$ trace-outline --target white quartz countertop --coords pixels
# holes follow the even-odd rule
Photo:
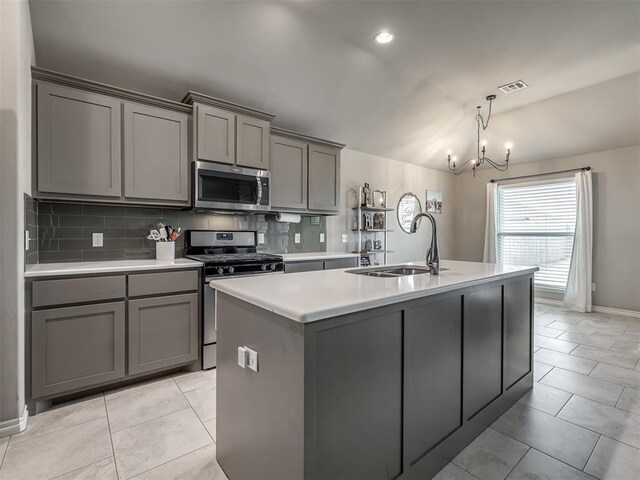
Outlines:
[[[211,281],[210,287],[280,315],[301,323],[305,323],[391,304],[497,280],[535,272],[539,268],[443,260],[440,267],[450,269],[441,271],[440,275],[421,274],[394,278],[383,278],[347,273],[345,269],[327,270]],[[424,266],[426,262],[414,262],[411,264]]]
[[[200,267],[202,263],[194,260],[183,258],[177,258],[172,262],[152,260],[129,260],[82,262],[56,263],[38,264],[34,265],[27,269],[24,274],[25,278],[70,275],[134,271],[144,271],[193,268]]]
[[[326,260],[332,259],[353,258],[357,258],[358,254],[342,252],[308,252],[304,253],[276,254],[282,256],[285,263],[290,262],[303,261]]]

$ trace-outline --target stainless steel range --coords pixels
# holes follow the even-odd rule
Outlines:
[[[216,367],[216,320],[215,301],[216,293],[209,285],[210,280],[258,275],[281,274],[285,271],[282,256],[257,253],[257,232],[249,231],[186,230],[185,235],[185,254],[187,258],[203,262],[204,266],[203,310],[203,337],[202,360],[204,369]]]

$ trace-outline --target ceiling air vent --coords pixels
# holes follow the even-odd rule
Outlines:
[[[521,80],[519,80],[514,82],[497,87],[503,92],[506,93],[511,93],[528,87],[528,85],[524,82]]]

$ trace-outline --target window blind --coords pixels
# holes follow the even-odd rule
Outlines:
[[[497,236],[498,262],[504,264],[539,266],[540,270],[535,274],[535,286],[551,290],[564,291],[566,287],[574,240],[576,216],[576,187],[574,179],[564,179],[529,184],[507,185],[499,185],[497,193]]]

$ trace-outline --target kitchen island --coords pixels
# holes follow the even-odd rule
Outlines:
[[[231,480],[258,478],[355,479],[430,478],[532,387],[533,268],[443,260],[441,275],[422,274],[391,278],[370,277],[337,270],[226,280],[210,284],[217,292],[218,349],[217,398],[217,459]],[[239,366],[239,346],[258,352],[257,371]]]

